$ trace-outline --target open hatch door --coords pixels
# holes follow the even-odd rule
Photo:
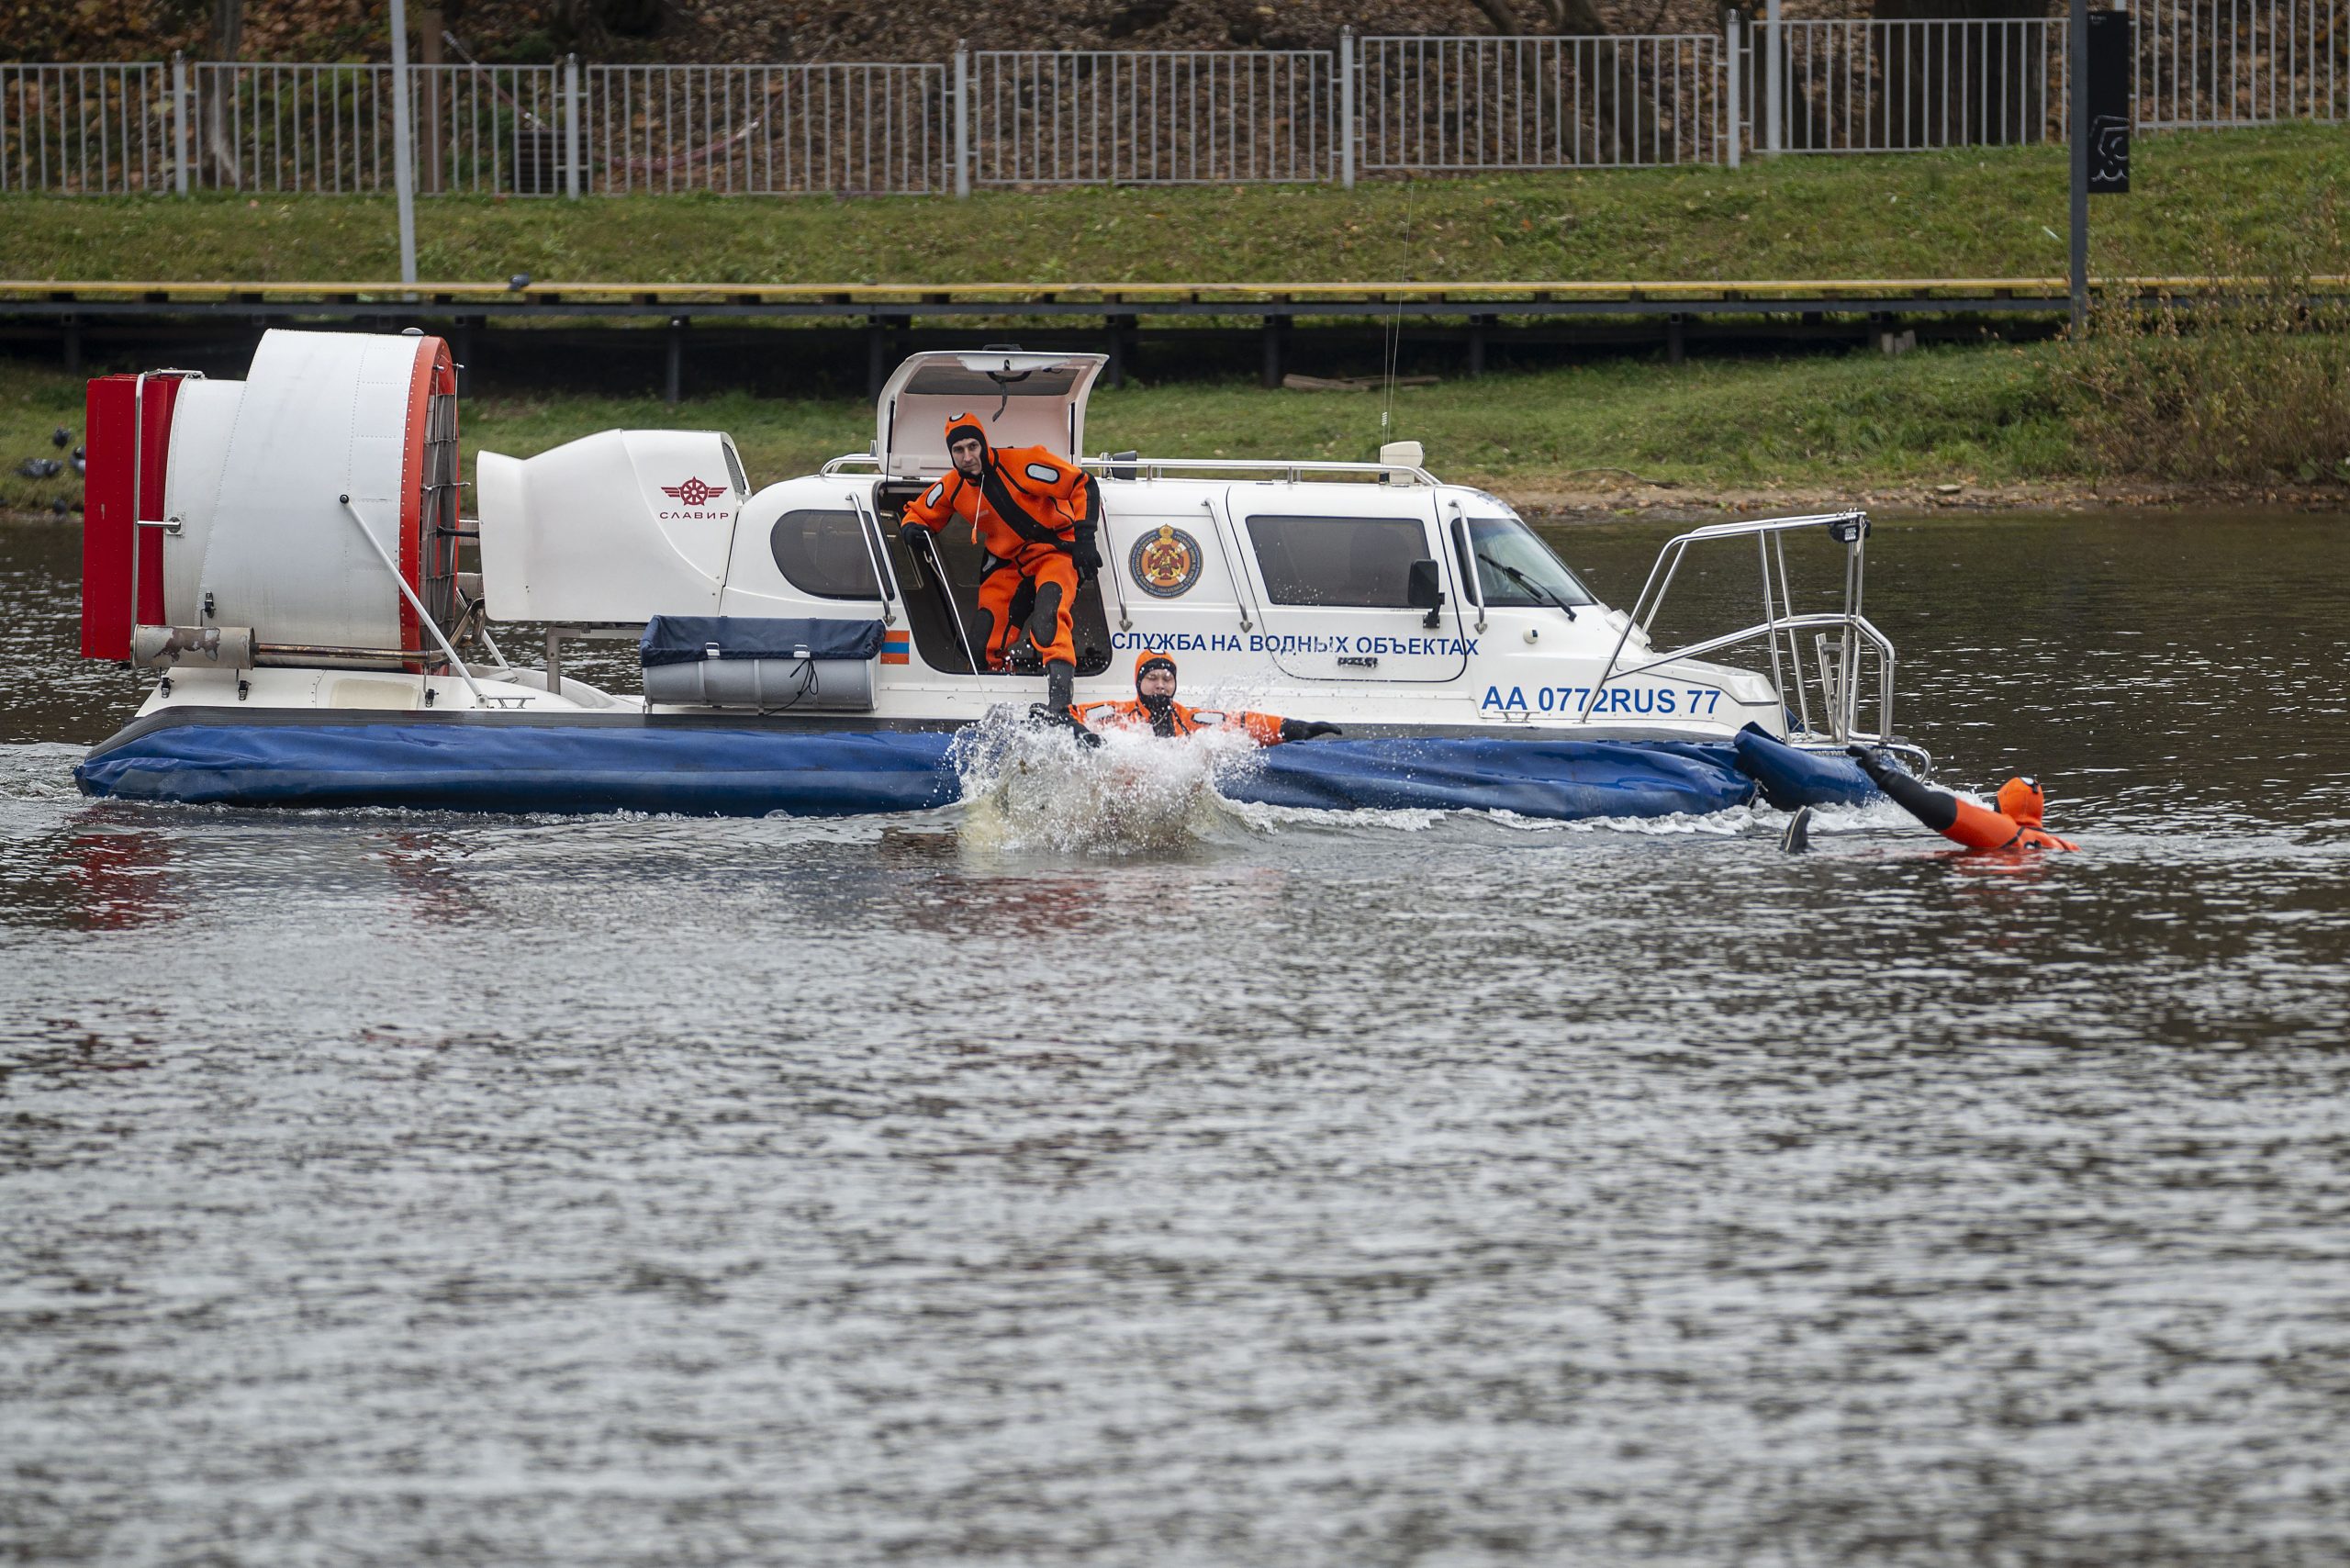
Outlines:
[[[1081,452],[1087,401],[1107,359],[1107,355],[991,350],[977,352],[924,352],[904,359],[884,386],[877,405],[876,454],[887,478],[929,479],[949,469],[943,436],[946,420],[958,413],[975,413],[984,424],[992,446],[1040,446],[1070,462]]]

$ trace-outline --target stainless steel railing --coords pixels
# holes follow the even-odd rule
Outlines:
[[[1614,649],[1577,717],[1588,722],[1610,682],[1760,640],[1768,644],[1774,683],[1784,702],[1792,697],[1799,735],[1839,746],[1856,740],[1892,743],[1897,656],[1891,641],[1863,614],[1866,541],[1871,528],[1865,512],[1847,511],[1707,525],[1675,536],[1663,546],[1625,620]],[[1698,640],[1661,654],[1649,647],[1635,665],[1622,662],[1636,628],[1646,638],[1692,545],[1748,538],[1755,540],[1763,619],[1752,625]],[[1785,538],[1790,532],[1825,531],[1844,551],[1841,610],[1831,612],[1796,612],[1785,556]],[[1858,728],[1873,656],[1874,733]],[[1807,670],[1800,633],[1813,633],[1811,669]],[[1815,689],[1820,700],[1817,717],[1810,700]]]

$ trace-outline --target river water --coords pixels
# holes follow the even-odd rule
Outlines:
[[[1778,854],[1775,812],[1633,825],[1185,808],[1174,828],[1105,841],[965,812],[833,823],[265,814],[84,803],[68,770],[134,703],[128,676],[73,658],[73,537],[41,525],[0,529],[0,1559],[36,1563],[2340,1563],[2350,1539],[2350,519],[2161,516],[1888,521],[1874,542],[1871,610],[1904,655],[1904,726],[1964,785],[2036,770],[2079,855],[2024,863],[1953,855],[1889,811],[1831,813],[1809,856]],[[1552,532],[1603,596],[1626,601],[1668,527],[1641,521]],[[1729,570],[1686,584],[1697,610],[1745,582]]]

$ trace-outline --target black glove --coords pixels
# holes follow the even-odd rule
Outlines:
[[[1312,722],[1284,719],[1281,727],[1281,738],[1285,742],[1308,740],[1324,736],[1337,736],[1344,734],[1338,725],[1324,722]]]
[[[1102,747],[1104,744],[1102,737],[1087,726],[1069,709],[1054,710],[1046,703],[1032,703],[1028,711],[1030,723],[1060,727],[1068,730],[1081,747],[1091,749]]]
[[[1892,770],[1880,754],[1863,745],[1854,744],[1847,745],[1846,754],[1854,760],[1866,777],[1882,786],[1885,778]]]
[[[1075,532],[1072,558],[1081,582],[1091,580],[1102,568],[1103,561],[1097,546],[1097,528],[1091,525],[1080,525]]]
[[[920,541],[933,532],[918,522],[905,521],[898,531],[898,538],[907,550],[919,557],[921,554]]]

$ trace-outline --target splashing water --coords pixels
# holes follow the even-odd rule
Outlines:
[[[1160,738],[1143,731],[1113,728],[1102,733],[1101,747],[1084,746],[1071,732],[998,713],[958,738],[956,756],[964,798],[962,834],[967,843],[988,847],[1124,853],[1169,849],[1197,842],[1236,818],[1216,784],[1254,765],[1257,747],[1244,734],[1207,731],[1177,739]]]

